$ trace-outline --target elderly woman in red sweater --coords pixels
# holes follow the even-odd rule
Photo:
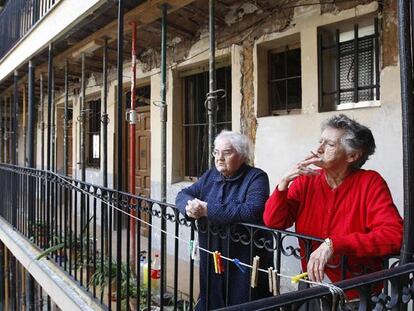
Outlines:
[[[348,257],[348,269],[346,278],[352,277],[352,275],[379,270],[384,256],[398,253],[401,247],[403,226],[401,218],[393,202],[389,188],[383,178],[376,171],[360,169],[375,150],[375,141],[369,129],[344,115],[332,116],[324,122],[318,148],[283,176],[265,205],[264,222],[267,226],[282,229],[290,227],[295,223],[296,232],[325,239],[324,243],[313,245],[309,261],[303,260],[302,265],[310,280],[321,282],[326,274],[333,283],[341,279],[340,268],[330,268],[327,264],[338,264],[342,254]],[[312,169],[311,164],[320,168]]]

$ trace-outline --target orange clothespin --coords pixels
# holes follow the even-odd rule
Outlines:
[[[222,260],[221,253],[219,252],[217,252],[217,259],[218,263],[219,271],[220,274],[224,272],[224,268]]]
[[[213,254],[213,259],[214,263],[215,273],[220,274],[224,271],[224,270],[221,258],[221,253],[217,251],[216,250]]]

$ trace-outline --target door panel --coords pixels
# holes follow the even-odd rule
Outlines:
[[[150,198],[151,182],[150,174],[151,166],[150,159],[151,161],[151,142],[150,119],[150,106],[138,108],[138,119],[136,129],[136,172],[136,186],[135,190],[137,195],[145,197]],[[142,224],[142,232],[141,232],[144,236],[148,236],[148,227]],[[142,217],[144,221],[148,221],[148,217],[145,212]]]

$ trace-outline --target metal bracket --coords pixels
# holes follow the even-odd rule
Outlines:
[[[213,110],[210,104],[212,100],[221,99],[226,97],[226,90],[222,89],[218,89],[216,90],[215,90],[206,94],[206,99],[204,103],[205,107],[209,112],[213,111]],[[219,106],[217,105],[216,104],[215,110],[216,112],[219,110]]]
[[[137,122],[137,114],[136,110],[132,109],[128,109],[126,112],[126,120],[128,123],[132,125],[132,124],[136,124]]]

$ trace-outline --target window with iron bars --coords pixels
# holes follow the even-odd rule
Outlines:
[[[87,130],[86,134],[87,158],[87,165],[93,167],[100,167],[100,148],[101,144],[100,133],[101,125],[100,127],[101,119],[101,100],[96,100],[94,101],[88,101],[87,106],[86,122],[87,126],[85,127]]]
[[[361,26],[358,24],[354,24],[352,29],[338,29],[322,28],[318,30],[319,101],[319,111],[327,111],[357,107],[361,107],[361,104],[374,101],[379,101],[380,97],[379,64],[379,45],[378,20],[376,17],[373,24]]]
[[[209,75],[207,71],[201,73],[185,77],[184,82],[184,140],[185,167],[184,172],[186,177],[192,178],[201,176],[208,167],[208,113],[205,105],[206,95],[209,90]],[[231,130],[231,67],[225,67],[216,70],[216,89],[224,89],[226,93],[225,97],[218,97],[217,127],[217,133],[224,129]]]
[[[302,94],[301,75],[301,52],[300,48],[291,49],[287,45],[282,52],[276,52],[272,51],[268,53],[269,75],[269,92],[269,107],[273,115],[290,113],[294,109],[301,109]]]

